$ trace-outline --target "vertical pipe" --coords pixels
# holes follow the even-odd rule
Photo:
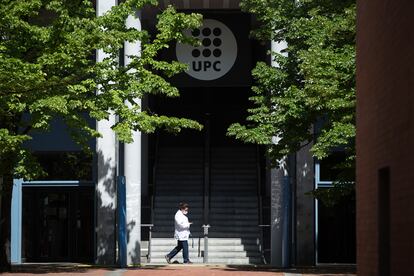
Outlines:
[[[282,268],[286,268],[290,266],[290,257],[291,253],[290,248],[291,244],[291,240],[290,236],[291,232],[290,226],[291,222],[291,192],[290,177],[286,175],[283,179],[283,205],[282,218],[283,216],[282,222],[283,226],[282,239]]]
[[[203,216],[204,226],[203,224],[204,242],[204,255],[203,262],[206,263],[208,262],[208,234],[209,212],[209,208],[210,176],[210,121],[209,114],[206,114],[205,127],[205,137],[204,160],[204,188],[203,195],[204,201]]]
[[[126,180],[124,176],[118,176],[117,181],[117,199],[118,221],[118,258],[119,266],[124,269],[127,265],[127,239],[126,208]]]
[[[11,216],[11,264],[22,264],[21,252],[22,240],[21,242],[22,236],[22,187],[23,179],[14,179],[13,183],[12,194],[11,211],[12,209]]]

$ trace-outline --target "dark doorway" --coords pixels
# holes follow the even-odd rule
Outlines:
[[[355,195],[353,194],[343,198],[342,200],[333,206],[326,206],[320,201],[318,201],[318,263],[356,263],[356,214]]]
[[[23,194],[22,231],[22,257],[25,262],[93,262],[93,228],[94,200],[93,187],[23,187]]]
[[[176,98],[150,98],[149,105],[151,110],[159,114],[171,116],[190,118],[195,120],[204,125],[209,121],[210,142],[212,147],[217,146],[242,145],[242,143],[232,137],[228,137],[226,134],[229,125],[236,122],[243,122],[247,115],[247,110],[251,105],[248,99],[251,93],[250,87],[194,87],[190,88],[180,88],[180,97]],[[204,146],[206,127],[203,131],[189,130],[184,130],[177,135],[165,133],[161,133],[161,145],[168,146],[183,146]]]

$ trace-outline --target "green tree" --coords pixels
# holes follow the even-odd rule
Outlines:
[[[254,33],[257,38],[266,41],[272,40],[279,42],[284,41],[288,45],[283,54],[273,53],[278,66],[272,67],[260,61],[252,72],[256,84],[252,89],[254,94],[250,99],[254,106],[250,109],[246,125],[235,123],[229,127],[228,134],[246,142],[267,145],[271,160],[275,161],[298,150],[305,145],[312,143],[311,153],[319,159],[327,158],[333,150],[340,148],[346,153],[346,161],[342,165],[344,180],[353,179],[348,172],[354,170],[355,142],[355,70],[356,0],[242,0],[242,8],[256,16],[261,25]],[[278,143],[272,143],[272,137],[278,137]]]
[[[179,96],[179,91],[168,83],[162,76],[171,76],[184,70],[185,66],[175,61],[167,62],[156,59],[158,52],[167,47],[171,41],[180,41],[186,43],[198,43],[192,39],[184,36],[181,30],[196,28],[201,22],[201,15],[177,13],[171,6],[158,15],[156,35],[152,36],[145,31],[125,28],[126,17],[146,5],[157,5],[156,0],[125,0],[105,15],[97,17],[91,0],[31,0],[21,1],[5,0],[0,2],[0,152],[1,214],[0,265],[3,270],[9,268],[7,256],[10,246],[10,215],[11,193],[13,178],[33,179],[43,173],[29,149],[24,147],[24,142],[31,139],[33,131],[48,131],[51,119],[59,118],[67,124],[74,139],[86,148],[88,139],[101,136],[96,130],[90,127],[85,119],[85,114],[96,120],[108,119],[111,111],[122,119],[112,127],[119,139],[124,142],[131,142],[131,130],[139,130],[148,134],[158,129],[178,132],[183,128],[201,129],[201,125],[189,119],[163,116],[140,108],[134,99],[150,94],[172,97]],[[118,57],[125,41],[131,41],[141,40],[142,44],[141,58],[136,57],[127,67],[119,67]],[[95,62],[94,54],[97,49],[103,49],[110,56],[101,62]],[[132,102],[132,108],[127,108],[126,101]]]

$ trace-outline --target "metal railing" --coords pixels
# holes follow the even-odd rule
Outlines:
[[[147,256],[148,264],[149,262],[150,264],[152,255],[151,256],[152,230],[154,226],[154,207],[155,203],[156,185],[156,177],[158,164],[159,156],[159,136],[157,133],[156,137],[155,148],[154,159],[154,163],[152,172],[153,174],[152,189],[152,193],[150,201],[150,208],[151,224],[141,224],[141,226],[148,227],[149,227],[148,248]]]
[[[257,181],[257,188],[258,208],[258,212],[259,216],[258,216],[259,238],[259,252],[261,256],[263,264],[267,264],[266,257],[265,259],[264,238],[264,233],[263,229],[266,227],[270,227],[271,226],[267,224],[263,224],[263,201],[261,187],[261,176],[260,155],[260,151],[259,146],[256,146],[256,159]]]
[[[267,224],[260,224],[258,225],[259,229],[259,250],[262,260],[263,264],[267,264],[266,258],[265,255],[266,250],[263,245],[264,245],[263,230],[263,229],[269,227],[269,229],[271,225]]]
[[[154,226],[154,224],[141,224],[141,227],[148,227],[149,229],[148,247],[147,256],[146,256],[147,258],[147,262],[150,263],[151,261],[151,249],[152,233],[152,229]]]

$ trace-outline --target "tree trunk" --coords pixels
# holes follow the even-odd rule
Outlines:
[[[11,175],[3,176],[3,181],[1,187],[1,195],[0,224],[0,272],[5,271],[10,271],[11,267],[10,259],[11,255],[11,203],[12,195],[13,179]]]

